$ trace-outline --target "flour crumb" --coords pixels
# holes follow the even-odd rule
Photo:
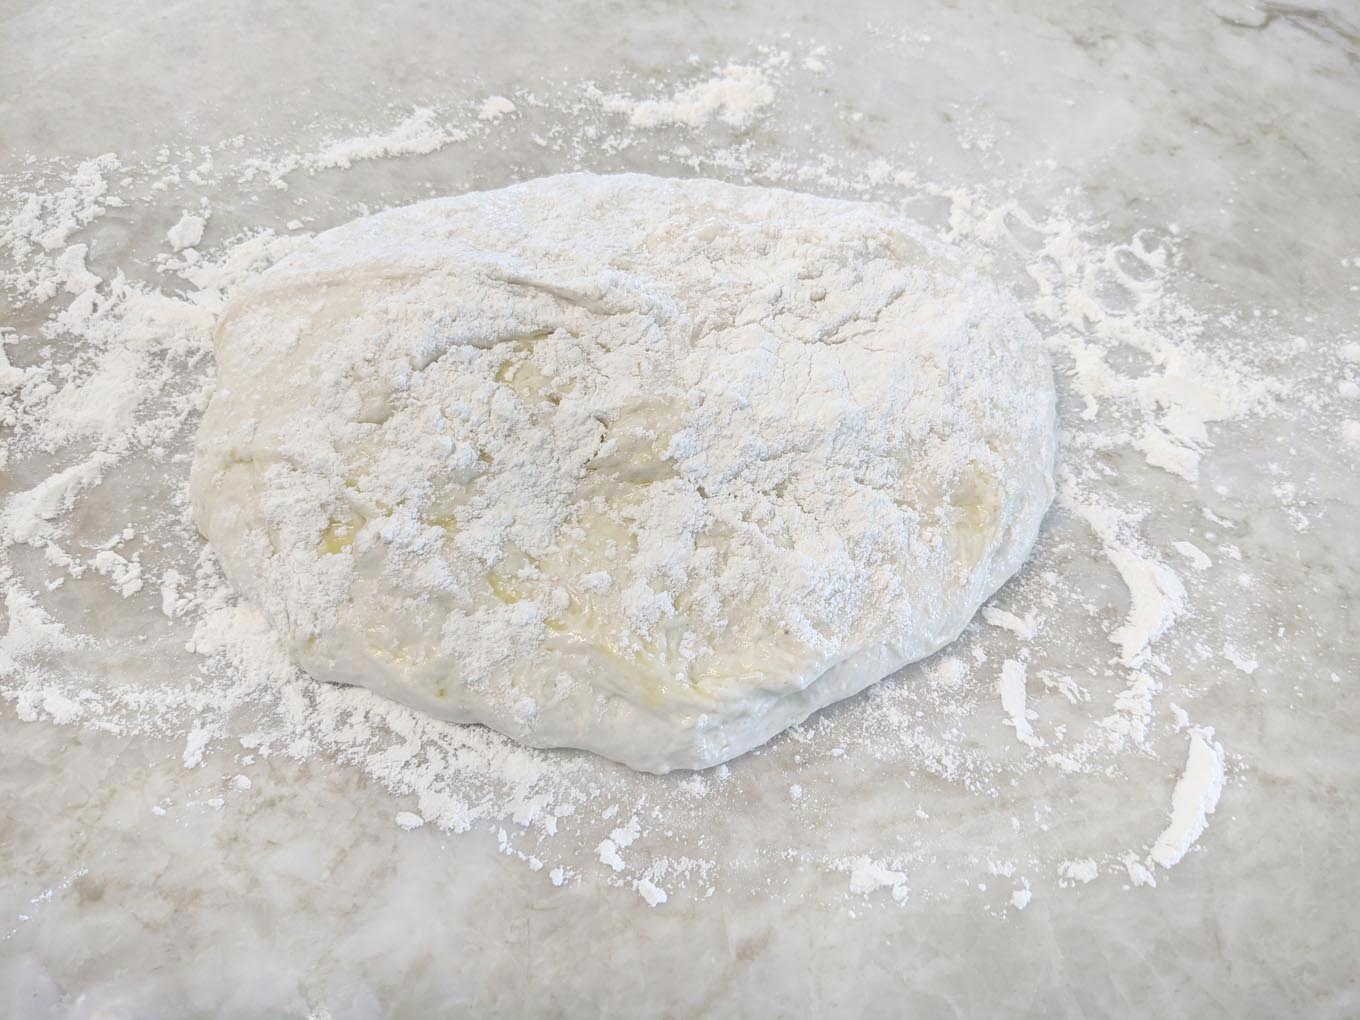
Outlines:
[[[478,120],[495,122],[499,121],[502,117],[517,110],[515,104],[509,99],[500,95],[494,95],[487,98],[481,105],[477,114]]]
[[[1171,868],[1180,861],[1207,827],[1208,817],[1216,808],[1225,781],[1223,748],[1213,738],[1213,728],[1201,727],[1191,731],[1187,760],[1173,792],[1170,822],[1156,841],[1150,853],[1151,859],[1165,868]]]
[[[1017,660],[1008,659],[1003,662],[998,687],[1001,703],[1009,724],[1015,729],[1017,739],[1028,746],[1036,748],[1045,746],[1045,742],[1034,734],[1029,718],[1026,687],[1027,680],[1025,664]]]
[[[1157,883],[1154,874],[1133,851],[1127,851],[1121,859],[1131,884],[1135,887],[1144,886],[1155,887]]]
[[[185,740],[185,746],[182,756],[182,764],[187,769],[193,769],[202,764],[205,752],[212,735],[208,729],[196,723],[189,732]]]
[[[1097,863],[1094,859],[1083,858],[1063,861],[1059,866],[1060,884],[1071,885],[1078,883],[1087,884],[1095,880],[1098,876],[1099,871]]]
[[[626,114],[632,126],[644,128],[673,125],[696,129],[716,118],[733,129],[748,129],[759,113],[775,101],[775,89],[765,70],[759,67],[733,63],[726,66],[709,79],[677,91],[668,98],[637,100],[624,96],[594,94],[605,112]]]
[[[866,855],[858,857],[845,863],[850,875],[850,889],[852,893],[865,896],[881,888],[890,888],[892,898],[899,904],[905,903],[909,897],[908,877],[905,872],[892,869],[885,864]]]
[[[198,245],[204,236],[206,221],[204,217],[188,212],[184,212],[176,223],[166,233],[166,239],[174,251],[178,252]]]
[[[100,277],[87,269],[86,262],[88,251],[88,244],[75,244],[65,249],[55,262],[55,270],[61,279],[65,292],[77,296],[97,287],[101,282]]]
[[[1212,566],[1212,561],[1205,553],[1192,543],[1188,541],[1178,541],[1173,544],[1173,548],[1190,562],[1191,566],[1199,572]]]
[[[110,579],[114,588],[123,598],[127,598],[140,591],[143,586],[140,563],[136,557],[130,561],[110,549],[106,549],[97,553],[91,562],[96,572]]]
[[[313,169],[344,169],[359,161],[433,153],[452,142],[466,140],[467,132],[457,129],[447,129],[439,126],[435,109],[419,106],[406,118],[389,131],[333,142],[305,162]]]
[[[668,897],[666,891],[655,884],[647,878],[637,880],[636,889],[639,894],[651,908],[667,902]]]
[[[598,845],[597,852],[599,861],[609,867],[616,872],[624,871],[626,865],[618,851],[618,844],[611,838],[606,838]]]
[[[160,587],[160,604],[163,615],[172,619],[179,615],[185,607],[185,603],[179,597],[179,585],[184,581],[179,572],[173,568],[169,568],[162,573]]]
[[[624,826],[615,828],[611,832],[609,838],[618,849],[624,849],[632,845],[640,835],[640,826],[637,816],[632,816]]]
[[[1074,508],[1086,520],[1101,542],[1105,555],[1118,571],[1130,594],[1130,605],[1123,624],[1108,634],[1108,640],[1120,647],[1122,664],[1131,668],[1143,664],[1150,655],[1150,645],[1165,633],[1185,609],[1186,593],[1179,576],[1153,555],[1140,549],[1137,542],[1124,536],[1127,526],[1119,513],[1107,506],[1095,504],[1079,504]]]
[[[1222,649],[1222,654],[1224,658],[1240,671],[1248,675],[1254,674],[1259,667],[1259,662],[1249,655],[1240,651],[1230,644],[1225,643]]]
[[[1175,441],[1162,429],[1149,423],[1133,445],[1143,453],[1148,464],[1166,471],[1191,483],[1197,482],[1199,478],[1199,467],[1201,456],[1199,452]]]
[[[990,625],[1010,631],[1015,634],[1024,641],[1030,641],[1035,637],[1037,630],[1036,614],[1032,609],[1023,619],[1010,612],[995,607],[987,606],[982,611],[984,620]]]

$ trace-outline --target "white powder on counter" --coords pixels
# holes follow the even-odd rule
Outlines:
[[[87,269],[86,262],[89,246],[82,244],[68,246],[55,261],[54,268],[61,278],[64,290],[71,295],[80,295],[99,285],[101,279]]]
[[[44,265],[51,267],[51,262],[43,259],[44,254],[63,247],[71,236],[103,214],[108,203],[108,177],[121,167],[118,157],[110,152],[77,164],[65,187],[58,185],[48,190],[24,191],[11,196],[10,208],[4,221],[0,222],[0,247],[15,259],[17,264],[28,261],[29,272],[15,271],[8,281],[28,291],[36,300],[44,300],[54,294],[40,274]]]
[[[1109,507],[1095,504],[1076,504],[1075,509],[1090,525],[1101,541],[1107,557],[1119,573],[1129,592],[1130,606],[1124,622],[1109,634],[1109,640],[1120,648],[1122,664],[1129,667],[1139,666],[1148,657],[1151,644],[1165,632],[1184,609],[1185,591],[1179,577],[1163,563],[1139,549],[1136,542],[1120,536],[1128,530],[1118,512]]]
[[[64,626],[42,609],[35,596],[11,581],[4,570],[0,570],[0,580],[7,583],[5,602],[7,627],[0,641],[0,676],[15,674],[39,656],[71,650],[79,644],[78,639],[67,632]],[[30,719],[38,718],[37,707],[50,698],[56,698],[61,705],[70,701],[57,689],[33,686],[18,692],[19,716]],[[71,714],[55,712],[45,706],[43,710],[54,716]]]
[[[1205,553],[1192,543],[1187,541],[1178,541],[1173,543],[1173,548],[1188,560],[1193,568],[1199,572],[1212,566],[1212,561]]]
[[[506,97],[498,95],[494,95],[487,98],[481,105],[478,110],[477,116],[479,120],[488,121],[498,121],[502,117],[515,111],[516,107],[514,103]]]
[[[771,78],[771,68],[732,63],[718,70],[712,77],[679,90],[664,99],[636,99],[626,96],[601,94],[595,89],[590,93],[606,112],[626,115],[631,126],[642,129],[675,124],[697,130],[715,118],[733,129],[747,129],[760,112],[775,101],[775,88]]]
[[[347,138],[336,140],[303,161],[305,165],[315,170],[348,168],[357,162],[386,158],[429,154],[452,142],[462,140],[467,136],[462,131],[443,127],[438,123],[436,111],[429,107],[417,107],[410,115],[390,130],[355,138]]]
[[[1063,861],[1059,867],[1059,873],[1062,881],[1068,884],[1088,884],[1096,879],[1099,874],[1099,867],[1095,860],[1087,858]]]
[[[894,869],[881,862],[865,855],[843,864],[843,868],[849,872],[849,891],[855,895],[865,896],[881,889],[889,889],[892,899],[900,905],[908,900],[910,893],[907,873]]]
[[[1023,619],[1008,611],[992,606],[983,607],[982,613],[983,619],[989,624],[1012,632],[1022,640],[1027,642],[1033,639],[1037,632],[1036,613],[1031,610]]]
[[[166,232],[166,239],[176,253],[199,244],[203,237],[206,225],[205,218],[186,211],[175,224]]]
[[[105,453],[95,453],[87,459],[50,475],[30,489],[11,495],[0,511],[0,544],[25,543],[30,545],[55,547],[53,541],[60,529],[52,522],[59,516],[70,511],[81,493],[101,481],[106,470],[115,462],[115,458]]]
[[[1192,727],[1188,759],[1164,691],[1186,706],[1221,670],[1270,672],[1264,638],[1223,633],[1215,614],[1221,564],[1241,571],[1253,550],[1244,536],[1225,542],[1231,503],[1208,490],[1216,424],[1272,413],[1285,385],[1224,340],[1214,320],[1179,297],[1175,234],[1150,228],[1122,240],[1085,220],[1081,208],[1026,209],[1024,180],[970,188],[928,181],[930,168],[890,154],[872,161],[806,136],[807,156],[764,139],[764,125],[799,123],[782,91],[800,75],[828,74],[825,55],[798,60],[775,50],[649,85],[621,78],[594,87],[571,81],[521,104],[483,92],[316,144],[223,142],[194,193],[165,194],[164,181],[200,167],[202,155],[146,165],[111,153],[0,184],[0,280],[18,312],[0,339],[0,575],[6,591],[0,630],[0,694],[20,718],[177,740],[186,769],[217,755],[316,757],[356,770],[394,795],[385,823],[482,838],[554,887],[587,882],[617,888],[661,910],[729,883],[778,895],[797,868],[821,868],[865,910],[956,896],[996,860],[1016,862],[1031,878],[1006,881],[1001,897],[1018,912],[1038,889],[1080,885],[1110,866],[1144,892],[1200,838],[1227,780],[1223,752],[1206,726]],[[289,176],[387,159],[438,160],[452,191],[484,183],[458,163],[512,142],[546,152],[562,167],[667,169],[941,211],[937,227],[1023,299],[1059,365],[1063,404],[1060,501],[1031,564],[954,647],[725,768],[663,778],[635,776],[586,756],[528,750],[478,727],[450,726],[358,690],[323,686],[297,673],[260,614],[237,602],[185,515],[189,441],[212,382],[211,333],[232,292],[300,243],[276,231],[334,224],[367,210],[289,194],[276,217],[235,223],[227,212],[287,187]],[[113,681],[97,665],[125,649],[68,610],[62,588],[98,593],[126,631],[171,635],[145,682]],[[121,214],[158,224],[145,251],[102,248],[101,217],[121,202]],[[1158,835],[1131,822],[1147,782],[1177,774],[1170,821]],[[735,854],[708,835],[715,824],[749,817],[787,842]],[[199,216],[211,200],[213,240],[178,232],[167,255],[160,232],[175,215]],[[1161,527],[1161,509],[1177,502],[1203,507],[1202,531]],[[1110,466],[1124,456],[1145,473],[1136,484]],[[363,195],[374,204],[424,197],[419,191]],[[1189,669],[1185,647],[1199,644],[1210,661]],[[1091,830],[1107,833],[1101,846],[1078,845]],[[588,579],[608,591],[613,578],[601,571]],[[129,524],[138,537],[109,544]]]
[[[1035,748],[1044,746],[1044,741],[1035,735],[1027,715],[1026,669],[1023,663],[1009,658],[1003,663],[998,688],[1002,707],[1008,722],[1014,728],[1018,741]]]
[[[1213,738],[1213,729],[1205,727],[1192,729],[1185,766],[1173,790],[1169,824],[1155,842],[1149,855],[1152,861],[1166,868],[1176,866],[1207,827],[1209,817],[1215,810],[1222,792],[1225,779],[1223,749]]]
[[[639,894],[649,906],[656,907],[667,902],[668,898],[667,893],[648,879],[642,878],[636,884],[636,888]]]

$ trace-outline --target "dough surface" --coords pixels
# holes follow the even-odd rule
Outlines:
[[[360,685],[450,720],[482,723],[533,746],[586,748],[645,771],[717,765],[949,642],[1027,557],[1053,493],[1054,393],[1042,340],[1012,301],[925,231],[881,207],[703,180],[572,174],[390,210],[322,233],[233,297],[216,333],[217,387],[200,429],[191,480],[192,512],[234,586],[266,615],[300,665],[317,679]]]

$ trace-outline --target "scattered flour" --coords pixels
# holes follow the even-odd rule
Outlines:
[[[654,907],[666,903],[668,899],[667,893],[647,878],[637,880],[636,887],[639,894],[649,906]]]
[[[515,104],[505,96],[495,95],[488,98],[481,104],[477,115],[479,120],[496,122],[507,114],[514,112],[516,108]]]
[[[627,867],[619,852],[619,847],[613,839],[604,839],[597,849],[599,861],[609,867],[616,872],[621,872]]]
[[[775,101],[775,90],[767,68],[735,63],[725,66],[710,78],[677,91],[665,99],[635,99],[625,96],[591,93],[606,112],[626,115],[634,128],[650,128],[667,125],[678,125],[698,130],[715,118],[730,127],[739,130],[749,128],[759,113]]]
[[[1124,622],[1109,634],[1109,640],[1120,648],[1122,664],[1129,667],[1141,665],[1149,656],[1151,644],[1169,628],[1185,608],[1185,590],[1178,575],[1157,558],[1140,549],[1136,541],[1123,537],[1126,528],[1119,514],[1110,507],[1096,504],[1085,504],[1075,507],[1100,539],[1107,557],[1119,573],[1129,592],[1130,606]]]
[[[1027,642],[1033,639],[1037,632],[1036,613],[1031,610],[1023,619],[1005,610],[990,605],[982,609],[983,620],[992,625],[1010,631],[1015,634],[1023,641]]]
[[[1224,752],[1209,728],[1167,708],[1163,687],[1192,708],[1197,680],[1173,638],[1192,634],[1210,658],[1261,675],[1270,660],[1261,645],[1216,629],[1211,589],[1240,570],[1246,542],[1204,503],[1205,533],[1162,541],[1153,525],[1160,504],[1203,499],[1203,460],[1213,449],[1210,425],[1270,412],[1283,391],[1248,356],[1216,339],[1214,321],[1176,296],[1175,232],[1148,231],[1114,244],[1076,208],[1035,213],[1018,200],[1024,181],[990,191],[931,183],[927,166],[827,150],[811,137],[812,159],[763,140],[763,125],[798,123],[780,91],[793,76],[833,74],[828,55],[768,53],[650,88],[620,80],[603,89],[572,84],[527,104],[495,96],[462,104],[462,120],[421,105],[393,125],[294,152],[225,139],[216,148],[143,165],[110,153],[0,182],[0,283],[14,310],[0,336],[0,696],[18,718],[175,739],[187,769],[214,755],[326,757],[349,763],[415,808],[390,815],[399,827],[484,834],[554,888],[585,881],[620,887],[659,909],[734,881],[777,894],[789,869],[810,866],[848,877],[850,896],[887,906],[954,894],[979,859],[1008,861],[1003,901],[1023,911],[1040,872],[1061,888],[1095,879],[1101,866],[1120,870],[1134,889],[1156,886],[1154,866],[1173,867],[1201,836],[1227,781]],[[185,490],[190,439],[211,387],[211,333],[230,294],[298,243],[274,232],[342,221],[364,210],[287,202],[277,220],[220,223],[227,241],[204,244],[203,199],[214,198],[214,225],[226,220],[224,190],[274,197],[293,173],[344,169],[361,161],[487,152],[511,130],[567,167],[622,168],[618,152],[682,172],[942,209],[940,231],[1022,292],[1062,371],[1065,407],[1058,511],[1033,563],[955,648],[732,765],[685,777],[624,777],[582,756],[529,751],[479,728],[446,725],[357,690],[318,685],[295,671],[264,619],[236,601],[186,517]],[[105,611],[129,632],[166,633],[182,656],[143,683],[109,679],[119,640],[90,631],[66,608],[64,590],[102,591]],[[113,207],[151,223],[189,208],[158,249],[129,254],[106,276],[101,218]],[[705,836],[715,820],[756,814],[781,833],[787,813],[800,840],[734,859]],[[1168,823],[1159,835],[1129,826],[1122,805],[1178,770]],[[1128,455],[1154,477],[1144,497],[1110,471],[1111,456]],[[1071,853],[1094,812],[1121,843]],[[1102,798],[1071,814],[1072,778],[1099,784]],[[997,697],[1016,738],[1039,753],[1021,755],[997,731]],[[850,788],[847,769],[868,762],[873,784]],[[166,192],[170,179],[200,181],[196,194]],[[1341,346],[1340,363],[1360,365],[1360,346]],[[1021,798],[1009,813],[996,810],[1001,789]],[[1090,648],[1109,642],[1110,663],[1091,662]],[[955,834],[958,813],[986,821]],[[1360,426],[1331,425],[1344,438]]]
[[[1124,865],[1131,884],[1135,887],[1142,886],[1156,887],[1156,876],[1147,866],[1137,853],[1128,850],[1120,857],[1120,862]]]
[[[70,650],[78,646],[78,640],[67,633],[64,626],[42,609],[34,595],[26,591],[0,571],[0,579],[7,582],[5,601],[7,627],[0,641],[0,676],[17,674],[20,668],[30,664],[40,656]],[[18,692],[21,718],[37,719],[36,708],[48,697],[61,698],[63,703],[70,701],[57,690],[45,688],[29,689]]]
[[[889,889],[893,900],[899,904],[905,903],[909,898],[908,876],[905,872],[891,868],[882,862],[866,856],[862,856],[848,862],[844,866],[849,873],[849,882],[850,892],[857,895],[867,895],[881,889]]]
[[[88,247],[85,243],[68,246],[56,259],[54,266],[57,273],[61,278],[64,291],[73,295],[81,295],[99,285],[101,279],[87,269],[86,262]]]
[[[428,107],[417,107],[407,118],[388,131],[364,136],[337,140],[301,162],[308,167],[315,170],[351,167],[356,162],[376,159],[429,154],[452,142],[464,140],[467,133],[461,130],[442,127],[438,122],[436,110]]]
[[[1006,714],[1008,722],[1015,730],[1017,739],[1029,746],[1037,748],[1044,746],[1044,741],[1035,735],[1027,714],[1026,668],[1023,663],[1009,658],[1003,663],[998,688],[1003,710]]]
[[[115,458],[105,453],[95,453],[85,460],[54,473],[30,489],[11,495],[0,512],[0,544],[23,543],[57,549],[54,540],[60,529],[53,523],[54,519],[71,510],[80,494],[100,482]]]
[[[1173,548],[1188,560],[1192,567],[1198,571],[1203,571],[1212,566],[1212,561],[1205,553],[1192,543],[1187,541],[1178,541],[1173,543]]]
[[[1254,674],[1259,667],[1259,662],[1254,658],[1240,651],[1231,644],[1224,644],[1222,651],[1223,657],[1229,661],[1235,668],[1248,675]]]
[[[1179,862],[1207,827],[1209,817],[1216,809],[1225,781],[1223,748],[1213,738],[1213,729],[1205,727],[1191,730],[1189,749],[1184,769],[1173,790],[1170,822],[1155,842],[1150,853],[1150,859],[1165,868],[1171,868]]]
[[[196,246],[202,241],[206,225],[205,218],[186,211],[176,223],[166,232],[166,239],[172,248],[177,252]]]
[[[1099,867],[1095,860],[1088,858],[1063,861],[1059,867],[1060,879],[1068,884],[1088,884],[1096,879],[1099,874]]]

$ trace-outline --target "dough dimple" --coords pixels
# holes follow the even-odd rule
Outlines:
[[[708,767],[753,748],[792,723],[946,644],[1026,557],[1053,493],[1054,387],[1040,339],[1012,302],[924,231],[876,206],[708,181],[574,174],[388,211],[321,234],[236,296],[217,331],[218,386],[201,427],[190,487],[195,517],[235,587],[266,614],[302,667],[319,679],[362,685],[450,720],[482,722],[532,745],[584,747],[647,771]]]

